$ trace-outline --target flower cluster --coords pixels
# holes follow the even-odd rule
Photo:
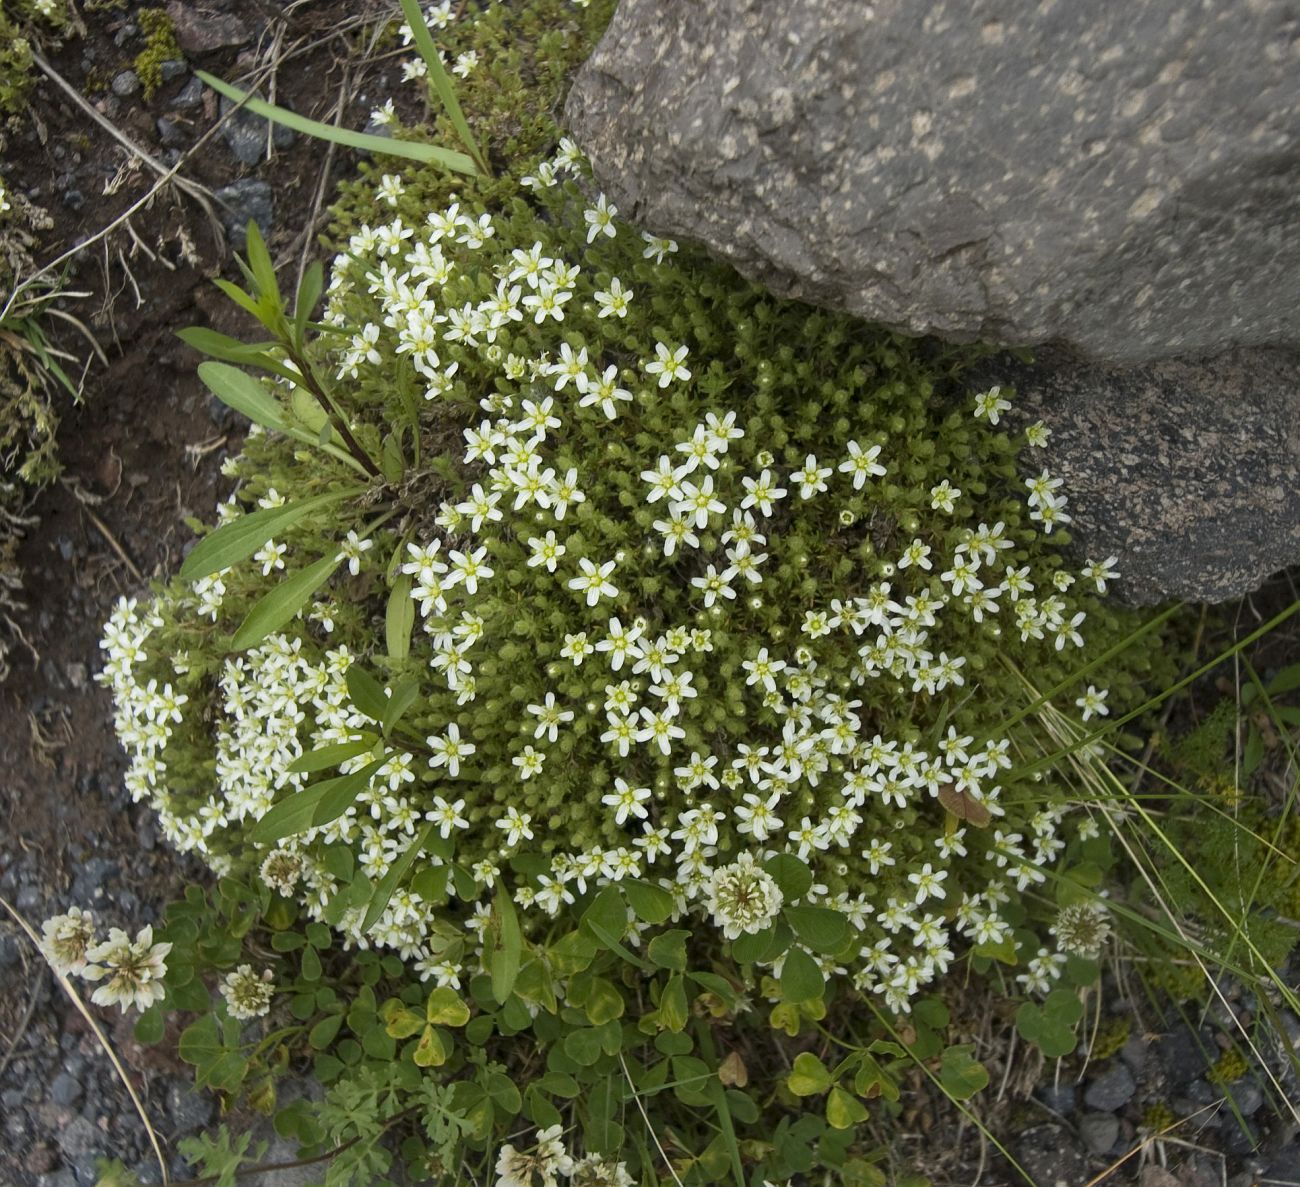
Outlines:
[[[169,942],[154,943],[152,926],[144,926],[132,940],[122,929],[111,928],[107,940],[97,943],[93,916],[82,908],[72,907],[67,913],[47,919],[42,926],[42,952],[53,969],[61,976],[76,975],[91,982],[102,982],[93,993],[92,1000],[99,1005],[116,1005],[124,1012],[128,1009],[143,1010],[162,1000],[165,990],[162,982],[166,972],[165,958],[173,947]]]
[[[360,425],[402,392],[438,460],[419,489],[424,502],[348,525],[325,545],[303,524],[264,544],[250,562],[115,612],[103,639],[132,794],[157,808],[168,840],[224,871],[247,866],[358,944],[391,947],[427,977],[455,986],[476,969],[491,898],[507,892],[536,928],[602,885],[648,880],[672,895],[675,918],[709,919],[728,941],[769,927],[784,903],[767,863],[793,856],[812,874],[803,902],[840,912],[855,934],[851,957],[816,959],[898,1011],[952,965],[955,945],[1020,944],[1005,904],[1043,881],[1072,838],[1070,808],[1017,768],[1025,738],[1000,730],[1017,663],[1051,687],[1092,651],[1086,632],[1114,630],[1100,604],[1115,558],[1072,571],[1054,547],[1069,519],[1060,481],[1043,470],[1018,497],[1013,440],[996,429],[1011,392],[979,392],[965,411],[932,413],[933,381],[902,342],[855,342],[843,323],[771,299],[665,240],[630,230],[603,196],[584,198],[582,155],[565,139],[553,157],[535,162],[513,195],[488,208],[464,196],[429,211],[395,174],[378,183],[386,220],[357,227],[334,264],[325,319],[336,330],[321,350]],[[319,556],[323,546],[341,563],[335,589],[287,628],[240,655],[215,656],[210,624],[234,625],[266,583]],[[249,844],[246,830],[317,779],[302,757],[344,747],[337,774],[370,773],[347,809],[266,848]],[[401,731],[383,731],[350,692],[349,670],[377,662],[418,689]],[[353,870],[378,883],[432,826],[426,872],[400,886],[370,931],[342,896]],[[275,438],[255,436],[240,466],[246,504],[275,508],[295,479]],[[388,661],[369,624],[399,580],[419,626],[406,659]],[[1107,690],[1092,685],[1077,702],[1083,721],[1106,712]],[[1048,985],[1060,963],[1050,958],[1036,980]]]

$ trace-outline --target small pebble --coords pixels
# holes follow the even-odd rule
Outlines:
[[[1106,1153],[1114,1147],[1119,1136],[1120,1128],[1120,1120],[1111,1113],[1087,1113],[1079,1121],[1079,1131],[1081,1140],[1091,1153],[1101,1155]]]
[[[128,69],[117,74],[112,80],[111,87],[112,93],[120,98],[128,98],[139,92],[141,88],[141,81],[135,71]]]
[[[1130,1069],[1124,1063],[1117,1063],[1090,1083],[1084,1093],[1084,1101],[1090,1108],[1103,1112],[1109,1112],[1119,1109],[1131,1099],[1136,1090],[1136,1082]]]

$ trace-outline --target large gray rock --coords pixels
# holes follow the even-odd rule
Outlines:
[[[1063,478],[1073,522],[1068,526],[1080,553],[1099,559],[1116,554],[1122,579],[1115,587],[1123,599],[1143,605],[1172,597],[1214,602],[1254,590],[1273,571],[1300,562],[1300,353],[1282,350],[1235,350],[1202,360],[1171,360],[1126,369],[1046,358],[1031,366],[1002,358],[980,365],[978,382],[1017,388],[1013,419],[1021,424],[1041,418],[1052,431],[1046,446],[1024,458]]]
[[[567,104],[567,120],[592,162],[596,179],[626,217],[659,233],[699,240],[775,291],[855,313],[910,333],[1015,345],[1063,342],[1092,359],[1126,364],[1238,346],[1300,345],[1300,16],[1293,0],[929,0],[622,0],[605,37],[577,77]]]

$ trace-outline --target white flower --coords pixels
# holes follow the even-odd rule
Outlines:
[[[611,316],[625,317],[630,303],[634,295],[632,290],[625,289],[618,277],[613,277],[607,290],[597,291],[593,294],[599,306],[598,317],[603,318]]]
[[[954,488],[948,480],[944,479],[941,483],[932,487],[930,492],[932,509],[941,510],[948,514],[953,514],[955,501],[963,494],[960,489]]]
[[[850,440],[847,445],[849,457],[841,462],[838,468],[839,472],[852,475],[854,490],[861,490],[869,477],[886,475],[886,467],[876,461],[881,451],[881,446],[873,445],[864,451],[857,441]]]
[[[643,232],[642,237],[647,246],[643,249],[643,258],[652,259],[657,263],[663,263],[665,254],[678,252],[678,244],[671,239],[654,236],[647,232]]]
[[[476,751],[475,745],[461,738],[459,725],[454,722],[448,725],[445,733],[441,735],[433,735],[426,738],[426,742],[433,751],[433,756],[429,761],[429,767],[436,769],[446,765],[449,774],[454,778],[459,776],[461,760],[472,756]]]
[[[656,359],[644,365],[644,369],[648,375],[658,375],[658,387],[665,388],[675,380],[683,382],[688,381],[692,376],[692,372],[684,365],[689,349],[684,345],[672,349],[663,342],[656,342]]]
[[[569,580],[568,588],[585,594],[586,604],[590,607],[596,606],[602,596],[611,598],[618,597],[619,590],[609,579],[616,566],[616,561],[610,561],[600,566],[586,558],[581,558],[578,565],[582,570],[581,575]]]
[[[55,916],[43,922],[41,951],[53,969],[60,975],[81,974],[86,970],[88,952],[94,942],[95,930],[93,917],[90,912],[74,906],[65,914]]]
[[[750,853],[741,853],[737,861],[715,870],[709,883],[707,908],[727,939],[734,940],[743,934],[763,931],[775,920],[783,904],[784,895],[773,877],[756,864]]]
[[[978,394],[975,401],[975,418],[986,418],[990,424],[996,426],[999,422],[1001,413],[1008,410],[1012,407],[1011,402],[1003,397],[999,386],[994,386],[986,392]]]
[[[819,493],[825,492],[828,488],[825,479],[831,476],[833,472],[830,467],[819,467],[815,455],[808,453],[803,468],[792,473],[791,480],[799,485],[801,498],[808,499]]]
[[[260,976],[254,972],[249,964],[242,964],[234,971],[226,975],[219,983],[219,989],[227,1004],[227,1010],[231,1017],[240,1020],[248,1020],[268,1014],[275,989],[273,982],[274,975],[271,969],[264,969]]]
[[[108,980],[92,994],[92,1001],[99,1005],[117,1005],[124,1012],[129,1008],[144,1010],[163,999],[165,990],[162,980],[166,972],[165,958],[172,948],[172,943],[154,943],[152,927],[147,925],[138,932],[134,941],[129,940],[125,932],[118,928],[111,929],[108,941],[91,948],[86,955],[88,963],[82,974],[88,981]]]
[[[368,538],[363,540],[359,538],[355,530],[349,530],[336,559],[340,561],[347,560],[350,573],[354,576],[359,575],[362,555],[373,547],[374,541]]]
[[[630,815],[639,820],[647,819],[648,811],[643,805],[651,796],[650,788],[633,788],[622,777],[615,777],[615,791],[604,795],[601,803],[615,809],[615,823],[620,827],[624,825]]]
[[[1089,684],[1085,693],[1074,702],[1082,711],[1082,721],[1087,722],[1094,715],[1106,717],[1109,713],[1109,708],[1104,704],[1110,690],[1103,689],[1099,691],[1094,685]]]
[[[788,490],[776,486],[776,480],[769,469],[763,469],[758,478],[754,479],[747,476],[742,476],[742,484],[747,492],[740,505],[741,509],[756,508],[764,517],[771,517],[773,509],[773,503],[786,495]]]
[[[565,545],[557,541],[555,531],[547,531],[545,538],[532,537],[527,541],[532,554],[527,563],[529,567],[545,566],[548,572],[552,573],[556,571],[557,563],[567,550]]]
[[[617,207],[607,202],[606,196],[602,192],[599,196],[595,207],[584,210],[584,218],[588,225],[587,244],[592,243],[597,236],[602,235],[613,238],[617,232],[612,220],[617,214]]]
[[[496,821],[496,826],[506,833],[505,845],[509,848],[514,848],[523,840],[534,840],[534,833],[531,827],[531,815],[527,813],[522,813],[513,805],[508,807],[504,817]]]
[[[1107,592],[1107,582],[1116,579],[1121,575],[1112,567],[1118,563],[1118,556],[1112,555],[1101,561],[1089,559],[1081,571],[1082,576],[1094,582],[1098,593],[1103,594]]]

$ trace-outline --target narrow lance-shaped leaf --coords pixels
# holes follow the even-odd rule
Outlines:
[[[373,775],[384,764],[381,758],[355,772],[323,781],[290,794],[274,805],[249,831],[249,839],[256,844],[272,844],[279,840],[328,823],[342,815],[366,786]]]
[[[223,403],[259,425],[278,431],[285,431],[288,427],[279,402],[255,378],[226,363],[209,361],[199,365],[198,372],[199,378]]]
[[[499,1004],[503,1004],[510,996],[520,969],[522,949],[522,937],[517,915],[508,893],[502,889],[496,894],[495,909],[498,924],[497,941],[490,959],[492,996]]]
[[[206,85],[236,102],[244,102],[246,107],[255,114],[309,136],[372,153],[438,164],[457,172],[474,175],[480,172],[472,158],[462,153],[432,145],[356,132],[306,118],[253,97],[203,71],[196,71],[197,75]]]
[[[399,574],[393,582],[386,609],[385,630],[387,651],[390,658],[396,660],[404,659],[409,653],[415,614],[415,604],[410,595],[411,579],[408,574]]]
[[[180,569],[181,579],[194,581],[239,563],[248,558],[276,535],[284,532],[308,514],[361,492],[359,487],[312,497],[298,502],[249,512],[216,529],[203,538],[187,556]]]
[[[360,929],[362,933],[367,932],[380,917],[409,869],[433,835],[436,825],[430,823],[417,837],[410,847],[395,861],[376,887],[373,893]]]
[[[236,650],[247,649],[292,620],[311,596],[325,583],[341,563],[341,557],[336,555],[323,558],[299,571],[264,595],[252,608],[232,639],[231,647]]]

